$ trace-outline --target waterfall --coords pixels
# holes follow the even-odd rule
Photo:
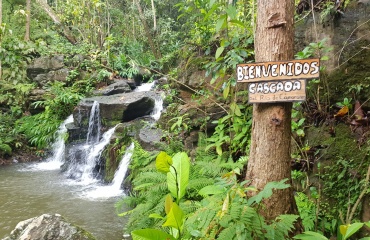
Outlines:
[[[155,97],[155,105],[153,111],[152,110],[151,117],[156,121],[158,121],[161,115],[161,113],[163,109],[163,101],[162,97],[158,95],[158,96]]]
[[[66,175],[79,181],[82,185],[87,185],[98,181],[94,175],[94,169],[100,158],[103,151],[105,147],[109,142],[111,137],[115,131],[115,127],[110,129],[104,133],[101,140],[96,142],[92,142],[91,144],[87,143],[76,145],[71,148],[70,152],[69,157],[71,161],[70,167],[67,172]]]
[[[93,143],[98,141],[100,139],[101,125],[101,120],[100,116],[99,103],[96,101],[95,100],[91,109],[89,120],[89,124],[88,129],[87,138],[86,142],[88,143],[93,142]]]
[[[134,143],[130,143],[132,144],[127,148],[125,153],[123,157],[120,162],[119,166],[114,176],[114,178],[111,185],[114,190],[120,190],[121,186],[122,183],[127,172],[129,164],[130,163],[134,148]]]
[[[129,164],[131,160],[133,153],[134,147],[134,143],[130,143],[132,144],[128,147],[127,147],[126,151],[119,164],[119,166],[114,176],[114,178],[111,184],[104,186],[98,186],[87,190],[82,193],[82,197],[90,199],[105,199],[113,197],[119,196],[124,192],[121,188],[122,182],[123,182],[127,172]]]
[[[151,114],[150,114],[152,118],[156,121],[158,121],[161,115],[161,113],[163,109],[163,100],[162,96],[158,94],[158,95],[155,96],[155,103],[154,108]],[[142,92],[149,91],[153,89],[156,83],[156,81],[152,81],[151,83],[145,83],[141,85],[135,89],[135,92]]]
[[[73,117],[71,114],[59,127],[56,133],[56,139],[55,141],[52,145],[52,155],[48,158],[47,158],[45,162],[38,163],[32,166],[32,168],[42,170],[52,170],[59,169],[61,165],[62,165],[64,161],[65,147],[65,142],[64,138],[67,131],[66,124],[73,122]]]
[[[155,83],[157,82],[153,81],[149,83],[144,83],[137,87],[134,91],[137,92],[143,92],[152,90],[155,85]]]

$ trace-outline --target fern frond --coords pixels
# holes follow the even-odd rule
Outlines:
[[[294,222],[298,219],[298,215],[279,215],[274,222],[266,227],[267,231],[266,238],[269,239],[284,239],[288,237],[288,233],[294,228]]]

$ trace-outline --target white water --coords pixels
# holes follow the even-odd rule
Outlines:
[[[149,83],[144,83],[139,86],[135,89],[135,92],[143,92],[152,90],[155,85],[155,81],[153,81]]]
[[[158,121],[161,115],[161,113],[163,109],[163,101],[162,97],[157,95],[155,98],[155,105],[153,110],[151,114],[151,117],[156,121]]]
[[[99,103],[96,101],[95,100],[91,109],[89,120],[89,123],[87,137],[86,143],[89,144],[90,142],[94,143],[98,141],[99,141],[100,137],[101,127],[101,121],[100,114]]]
[[[52,145],[52,156],[49,157],[45,162],[37,163],[32,165],[31,168],[35,170],[55,170],[60,168],[64,161],[65,149],[65,143],[64,139],[65,135],[67,132],[66,124],[73,122],[73,115],[70,115],[59,127],[56,133],[57,137],[55,142]]]
[[[134,143],[130,143],[132,144],[127,148],[125,153],[114,176],[114,178],[111,184],[110,185],[102,186],[98,186],[91,189],[89,189],[82,194],[83,197],[90,199],[105,199],[117,196],[119,196],[123,194],[123,190],[121,188],[122,182],[123,182],[127,172],[129,164],[130,163],[134,148]]]
[[[73,163],[70,164],[70,167],[66,173],[66,175],[75,179],[79,184],[83,185],[87,185],[98,182],[99,180],[95,178],[94,173],[94,169],[97,163],[101,156],[102,152],[107,144],[109,143],[111,137],[115,131],[115,127],[110,129],[104,133],[101,140],[97,142],[90,144],[84,143],[86,144],[74,146],[71,150],[70,157],[75,159],[71,159]]]
[[[155,105],[153,110],[151,114],[150,114],[152,118],[156,121],[158,121],[161,115],[161,113],[163,109],[163,99],[161,95],[157,94],[155,97]],[[151,91],[154,87],[156,83],[156,81],[154,81],[150,83],[144,83],[135,89],[135,92],[140,92]]]

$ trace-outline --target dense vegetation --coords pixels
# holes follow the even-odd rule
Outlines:
[[[31,8],[27,9],[26,1],[8,0],[2,2],[2,22],[0,29],[0,165],[14,154],[28,152],[43,155],[53,140],[55,131],[82,98],[91,94],[93,90],[107,84],[115,77],[131,78],[143,68],[150,70],[156,77],[167,76],[169,83],[161,87],[165,92],[169,110],[164,118],[168,120],[157,123],[165,131],[163,151],[159,154],[146,152],[137,143],[131,167],[132,192],[130,196],[117,203],[117,208],[124,203],[132,207],[131,211],[119,214],[129,218],[125,231],[132,233],[135,239],[149,239],[154,236],[164,239],[283,239],[299,232],[298,215],[281,215],[273,221],[265,221],[259,212],[263,210],[263,199],[267,199],[274,191],[289,187],[285,180],[270,183],[253,197],[247,197],[248,193],[256,189],[246,186],[243,176],[248,158],[251,129],[251,106],[247,104],[247,93],[243,86],[236,84],[234,73],[236,64],[254,61],[255,2],[248,0],[232,1],[210,0],[165,1],[69,0],[32,1]],[[296,190],[295,196],[304,233],[294,238],[299,239],[327,239],[333,235],[346,240],[365,224],[359,218],[361,201],[369,191],[368,153],[370,148],[365,136],[361,141],[361,161],[338,154],[338,158],[333,165],[325,166],[316,163],[320,152],[320,145],[308,145],[305,141],[306,127],[310,125],[321,125],[331,116],[330,121],[343,123],[356,115],[357,127],[363,127],[358,105],[352,110],[352,96],[338,96],[345,100],[331,105],[326,81],[314,80],[309,83],[307,102],[295,104],[292,115],[292,138],[296,145],[292,154],[293,167],[292,174]],[[180,115],[178,107],[185,100],[178,97],[178,91],[187,84],[178,80],[189,77],[188,72],[203,71],[202,81],[197,89],[191,88],[191,98],[185,99],[201,105],[211,103],[216,105],[224,112],[217,121],[211,122],[207,113],[197,122],[185,115]],[[41,86],[29,79],[27,75],[27,67],[36,57],[63,55],[71,71],[65,81],[53,81]],[[327,54],[330,50],[323,39],[298,51],[295,58],[321,57],[322,62],[328,60]],[[187,136],[193,128],[200,131],[197,149],[191,153],[190,160],[179,136]],[[315,6],[320,9],[322,18],[339,10],[332,0]],[[34,100],[30,97],[37,88],[45,90],[41,99]],[[347,91],[359,93],[366,85],[359,83]],[[335,203],[335,207],[327,208],[328,204]],[[207,125],[214,125],[211,133]],[[310,177],[316,180],[310,184]],[[29,39],[26,33],[30,29]]]

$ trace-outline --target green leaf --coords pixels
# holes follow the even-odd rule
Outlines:
[[[230,88],[230,84],[229,84],[224,88],[223,95],[224,99],[228,99],[227,98],[229,94]]]
[[[170,194],[167,194],[165,201],[165,211],[167,215],[169,213],[171,209],[173,204],[173,200]]]
[[[173,161],[171,157],[165,152],[164,153],[163,151],[159,153],[156,159],[156,169],[160,172],[164,173],[168,173],[170,170],[170,166],[172,165]]]
[[[221,146],[219,144],[218,146],[217,144],[216,149],[217,154],[221,156],[223,151],[222,150]]]
[[[263,190],[261,191],[256,195],[248,199],[248,204],[249,206],[255,203],[259,204],[263,199],[266,199],[270,197],[273,193],[272,189],[273,190],[279,190],[288,188],[291,185],[284,183],[289,179],[284,179],[279,182],[271,182],[267,183]]]
[[[167,173],[167,180],[168,188],[170,191],[173,197],[175,197],[177,202],[185,195],[185,191],[189,181],[190,161],[186,153],[185,152],[181,152],[176,154],[175,155],[172,159],[173,163],[170,169],[170,172]]]
[[[149,215],[149,218],[162,219],[163,219],[165,218],[160,215],[156,213],[153,213]]]
[[[232,113],[239,117],[242,115],[241,111],[238,105],[234,102],[230,104],[230,108],[232,112]]]
[[[349,225],[345,234],[343,238],[343,240],[346,240],[347,239],[359,230],[364,224],[365,223],[354,223]]]
[[[322,234],[310,231],[307,231],[303,233],[295,236],[293,237],[294,239],[309,240],[327,240],[329,239],[322,235]]]
[[[211,185],[204,187],[200,190],[198,191],[199,195],[203,196],[214,195],[219,194],[225,192],[225,191],[221,186],[217,185]]]
[[[239,26],[243,28],[245,28],[245,27],[244,23],[238,20],[232,20],[229,22]]]
[[[216,24],[216,32],[219,32],[222,28],[226,21],[226,15],[221,15]]]
[[[174,202],[170,211],[167,215],[167,219],[165,223],[162,226],[172,227],[175,228],[181,232],[180,230],[181,230],[184,220],[185,216],[184,213],[179,206],[175,203]]]
[[[135,240],[175,240],[175,238],[169,234],[160,230],[154,229],[139,229],[141,230],[136,230],[132,232],[131,231],[132,239]]]
[[[220,46],[222,47],[220,47],[216,50],[215,59],[218,59],[224,50],[224,47]]]

